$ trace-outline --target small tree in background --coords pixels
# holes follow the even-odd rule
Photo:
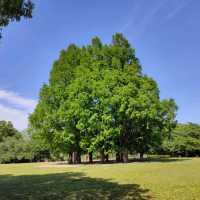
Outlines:
[[[13,126],[12,122],[8,121],[9,122],[2,120],[4,121],[0,121],[0,142],[2,142],[8,137],[12,137],[17,136],[15,137],[20,137],[19,133]]]
[[[28,162],[33,160],[33,155],[31,143],[30,144],[29,140],[25,140],[22,136],[13,126],[11,122],[1,121],[0,122],[0,163],[22,162]]]

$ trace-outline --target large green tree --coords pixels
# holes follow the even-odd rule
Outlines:
[[[30,126],[40,133],[49,143],[53,149],[59,149],[69,154],[69,161],[75,163],[79,163],[81,153],[88,153],[91,162],[93,153],[99,153],[102,161],[107,160],[109,153],[116,152],[116,159],[124,162],[128,162],[128,153],[133,152],[139,152],[141,156],[151,148],[161,144],[163,138],[169,130],[173,128],[175,121],[176,106],[173,100],[160,100],[158,87],[155,81],[142,73],[141,67],[133,49],[126,38],[121,34],[115,34],[110,45],[103,45],[98,37],[93,38],[91,44],[80,48],[73,44],[66,49],[61,51],[59,59],[54,64],[50,76],[49,83],[43,86],[40,92],[40,100],[34,112],[30,117]]]

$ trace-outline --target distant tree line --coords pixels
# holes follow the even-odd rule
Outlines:
[[[200,125],[192,123],[189,123],[185,124],[178,124],[176,128],[174,130],[169,137],[164,140],[163,143],[161,151],[157,153],[162,153],[167,154],[173,156],[187,156],[185,157],[192,156],[200,156]]]
[[[13,126],[11,122],[1,121],[0,122],[0,163],[6,163],[22,161],[26,161],[30,160],[31,157],[30,150],[28,143],[23,140],[22,136]]]
[[[35,133],[33,134],[29,131],[18,132],[13,126],[11,122],[0,121],[0,163],[10,163],[29,162],[33,162],[49,160],[66,160],[67,156],[63,153],[59,151],[53,151],[50,147],[40,135]],[[200,125],[192,123],[188,123],[186,124],[178,124],[174,130],[163,140],[162,145],[149,149],[148,153],[152,154],[160,155],[158,154],[174,156],[189,157],[200,156]],[[95,153],[95,158],[98,158],[96,154]]]
[[[33,137],[26,132],[21,133],[14,128],[11,122],[4,121],[0,121],[0,163],[10,163],[27,162],[40,161],[51,158],[50,157],[50,151],[47,144],[44,144],[42,139],[38,138],[36,137],[38,136],[33,136]]]
[[[90,45],[79,47],[74,44],[69,45],[67,49],[61,51],[59,59],[54,64],[50,74],[49,83],[43,85],[40,91],[39,102],[34,112],[30,117],[30,128],[32,132],[41,136],[52,150],[68,154],[69,163],[81,163],[81,154],[88,154],[89,161],[93,162],[93,155],[99,155],[102,162],[108,161],[108,157],[110,153],[115,153],[117,161],[124,162],[128,162],[128,154],[133,153],[139,153],[142,160],[144,154],[150,150],[160,146],[164,138],[168,137],[170,133],[176,124],[175,118],[177,109],[175,102],[171,99],[167,99],[161,100],[159,96],[159,89],[155,81],[148,76],[142,73],[141,65],[135,55],[135,51],[131,46],[126,38],[121,34],[115,34],[112,39],[112,43],[108,45],[102,43],[98,37],[93,38]]]

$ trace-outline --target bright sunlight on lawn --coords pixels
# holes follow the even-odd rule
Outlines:
[[[72,199],[93,199],[97,200],[104,199],[113,199],[122,200],[126,199],[145,200],[151,199],[166,200],[196,200],[200,199],[200,158],[169,158],[171,159],[143,162],[136,162],[125,164],[114,164],[72,165],[53,163],[12,164],[0,165],[0,200],[7,200],[21,199],[26,200],[36,200],[53,199],[57,200]]]

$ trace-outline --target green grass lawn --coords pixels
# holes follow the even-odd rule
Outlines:
[[[20,199],[27,200],[48,200],[89,199],[99,200],[110,199],[122,200],[126,199],[145,200],[151,199],[166,200],[200,200],[200,158],[186,158],[184,159],[168,159],[145,162],[136,162],[125,164],[106,164],[78,165],[74,166],[70,165],[50,163],[14,164],[0,165],[0,200],[16,200]]]

